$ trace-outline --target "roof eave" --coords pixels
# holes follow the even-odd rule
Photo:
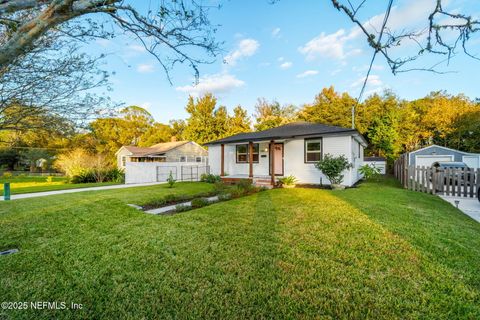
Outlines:
[[[250,139],[239,139],[228,141],[222,141],[223,139],[217,140],[203,144],[207,146],[209,145],[228,144],[239,143],[243,142],[256,141],[260,141],[280,139],[284,139],[305,138],[312,137],[327,136],[342,135],[348,133],[357,133],[361,137],[363,141],[367,144],[366,140],[363,137],[356,129],[347,129],[347,130],[335,132],[317,133],[313,133],[297,135],[284,135],[280,136],[262,137]]]

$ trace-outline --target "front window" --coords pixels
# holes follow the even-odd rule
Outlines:
[[[180,156],[180,162],[186,162],[187,161],[186,156]]]
[[[202,162],[202,157],[196,157],[195,161],[198,162],[196,163]]]
[[[249,159],[249,145],[247,144],[243,144],[239,145],[236,145],[236,162],[239,163],[248,163]],[[259,160],[259,144],[253,144],[253,154],[252,152],[253,158],[253,162],[258,164]]]
[[[126,156],[123,156],[121,157],[122,167],[124,167],[126,166]]]
[[[313,139],[311,140],[305,140],[305,162],[308,163],[314,163],[320,161],[322,152],[321,147],[322,149],[322,143],[321,139]]]

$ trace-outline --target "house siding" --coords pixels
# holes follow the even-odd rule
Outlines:
[[[313,163],[305,163],[304,154],[304,138],[284,141],[284,176],[292,175],[296,177],[300,183],[309,184],[330,184],[329,180],[317,169]],[[360,179],[358,168],[363,164],[363,145],[360,149],[360,155],[358,155],[358,142],[350,136],[322,137],[323,154],[330,154],[334,156],[345,155],[350,163],[354,163],[354,168],[345,172],[343,184],[348,186],[352,185]],[[236,163],[236,144],[229,144],[225,146],[225,172],[231,175],[241,174],[244,175],[249,173],[249,163]],[[259,176],[269,175],[269,161],[268,142],[264,142],[259,145],[260,154],[258,163],[253,163],[253,174]],[[211,145],[208,150],[209,156],[211,173],[219,175],[221,168],[221,145]],[[261,156],[266,154],[266,158]]]
[[[128,157],[131,153],[131,152],[124,148],[118,152],[116,156],[117,156],[117,167],[121,169],[125,169],[125,166],[123,166],[122,159],[123,156],[127,157],[127,162],[129,161],[128,158]]]
[[[194,158],[201,156],[203,161],[201,163],[205,165],[208,164],[208,151],[199,145],[193,142],[189,142],[166,152],[159,154],[164,154],[166,158],[166,162],[180,162],[180,157],[184,156],[187,157],[188,162],[196,162]],[[130,162],[130,156],[133,154],[125,148],[119,150],[116,156],[117,160],[117,164],[118,168],[125,169],[127,168],[122,164],[122,157],[125,156],[127,157],[127,162]]]
[[[181,156],[185,156],[193,159],[194,157],[201,156],[204,158],[202,160],[203,162],[208,154],[208,152],[198,144],[192,142],[188,142],[188,143],[182,145],[165,153],[167,163],[168,162],[174,162],[179,161]]]
[[[444,155],[453,155],[454,158],[453,161],[459,162],[463,161],[463,156],[468,154],[463,152],[454,150],[447,149],[440,146],[432,146],[422,150],[418,150],[410,153],[409,156],[409,164],[412,165],[416,165],[415,160],[415,156],[420,155],[435,155],[439,156]]]
[[[249,172],[249,163],[236,163],[236,144],[225,145],[225,172],[231,175],[240,174],[244,174]],[[265,143],[259,143],[259,163],[253,163],[253,175],[268,176],[269,174],[269,160],[268,143],[264,142]],[[262,155],[267,156],[262,158]],[[244,143],[237,143],[240,144],[246,144]]]

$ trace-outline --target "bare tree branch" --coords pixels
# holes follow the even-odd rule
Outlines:
[[[447,63],[456,54],[459,49],[468,56],[477,60],[480,60],[477,56],[468,50],[467,45],[473,34],[480,31],[480,21],[470,15],[459,13],[455,13],[444,10],[441,0],[436,0],[435,5],[430,14],[424,18],[428,21],[428,29],[396,32],[388,29],[387,25],[383,24],[380,30],[369,31],[367,27],[366,23],[362,22],[358,16],[360,9],[365,8],[366,1],[362,0],[358,6],[354,6],[350,0],[345,4],[338,0],[331,0],[333,6],[338,10],[346,15],[361,31],[366,36],[368,44],[373,48],[375,55],[379,53],[384,57],[393,73],[404,72],[415,70],[421,70],[435,72],[440,72],[430,67],[417,67],[409,68],[409,64],[415,61],[420,57],[427,53],[446,56],[447,60],[441,59]],[[414,54],[404,57],[394,57],[392,54],[392,49],[400,47],[406,40],[410,40],[418,46],[418,51]],[[378,40],[383,34],[383,41]]]

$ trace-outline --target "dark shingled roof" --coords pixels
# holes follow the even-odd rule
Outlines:
[[[276,139],[283,139],[299,137],[314,136],[342,134],[346,133],[355,134],[359,134],[357,130],[353,129],[336,126],[332,126],[318,123],[304,122],[295,122],[274,128],[258,132],[242,133],[207,143],[207,145],[212,144],[234,143],[239,142],[254,141]]]
[[[386,158],[382,157],[379,157],[373,156],[371,157],[364,157],[364,161],[386,161]]]

